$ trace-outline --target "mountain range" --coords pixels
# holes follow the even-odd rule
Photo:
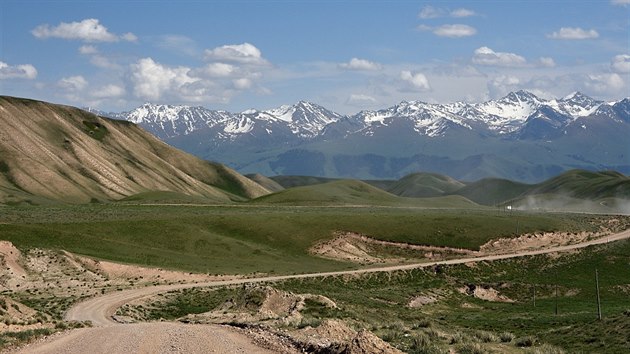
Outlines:
[[[498,177],[534,183],[574,168],[593,170],[612,169],[625,173],[630,172],[630,98],[614,102],[599,101],[578,92],[559,99],[546,100],[526,91],[511,92],[501,99],[478,103],[435,104],[418,101],[404,101],[392,107],[343,116],[313,103],[301,101],[296,104],[263,111],[253,109],[238,113],[212,110],[202,107],[145,104],[131,111],[119,113],[93,112],[100,115],[134,122],[169,144],[205,159],[222,162],[242,173],[260,173],[266,175],[304,175],[369,179],[399,178],[412,172],[425,171],[446,174],[460,180],[475,180],[487,177]]]

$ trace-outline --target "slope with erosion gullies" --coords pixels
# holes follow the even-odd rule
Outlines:
[[[103,118],[76,108],[32,100],[0,96],[0,157],[0,203],[46,200],[74,203],[83,203],[95,200],[117,200],[131,195],[152,191],[170,191],[204,198],[216,202],[226,202],[261,196],[268,193],[266,189],[223,165],[204,161],[167,145],[132,123]]]
[[[252,200],[257,203],[272,204],[311,205],[349,205],[394,206],[452,208],[478,206],[473,202],[461,196],[448,196],[429,198],[409,198],[397,196],[358,180],[340,180],[325,183],[291,188]]]

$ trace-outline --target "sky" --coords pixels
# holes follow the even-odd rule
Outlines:
[[[144,103],[200,106],[237,112],[252,108],[266,109],[307,100],[343,114],[388,107],[407,99],[444,104],[456,101],[478,102],[499,98],[512,91],[523,89],[545,98],[560,98],[579,91],[598,99],[612,101],[630,96],[630,0],[426,1],[383,0],[312,1],[304,0],[165,1],[155,0],[63,1],[1,0],[0,5],[0,94],[30,98],[113,112],[130,110]]]

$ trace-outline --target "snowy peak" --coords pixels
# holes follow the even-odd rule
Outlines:
[[[557,110],[563,113],[577,118],[587,116],[595,112],[603,102],[594,100],[594,99],[579,92],[575,92],[559,100],[553,100],[549,101],[548,105]]]

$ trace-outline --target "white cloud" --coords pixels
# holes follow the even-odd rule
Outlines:
[[[64,90],[71,92],[76,92],[84,90],[88,85],[87,80],[82,76],[78,75],[76,76],[64,77],[57,82],[57,86]]]
[[[41,39],[54,38],[58,38],[72,40],[79,40],[87,42],[115,42],[120,40],[131,41],[136,41],[137,37],[131,33],[127,33],[121,36],[118,36],[108,31],[106,27],[99,23],[99,19],[86,19],[79,22],[61,23],[57,26],[52,26],[45,24],[36,27],[31,32],[34,36]]]
[[[475,28],[468,25],[462,24],[446,24],[435,28],[431,31],[437,36],[454,38],[466,37],[475,35],[478,32]]]
[[[138,39],[138,37],[134,34],[130,32],[129,32],[120,36],[120,39],[130,42],[136,42]]]
[[[459,8],[459,9],[454,10],[450,13],[451,17],[459,18],[475,16],[477,14],[473,11],[468,9],[463,8]]]
[[[232,45],[226,45],[212,49],[205,50],[205,55],[206,59],[218,61],[236,62],[248,64],[261,65],[266,65],[267,61],[263,58],[260,49],[249,43],[242,43],[244,44]]]
[[[91,94],[92,97],[102,99],[122,97],[126,92],[124,88],[120,86],[112,84],[108,84],[93,91]]]
[[[431,89],[429,82],[425,75],[421,73],[413,73],[407,70],[405,70],[400,72],[400,78],[406,85],[408,89],[419,91],[427,91]]]
[[[85,55],[97,54],[98,52],[98,50],[96,46],[90,45],[84,45],[80,47],[79,48],[79,53]]]
[[[239,90],[243,90],[250,89],[253,85],[253,81],[249,78],[244,77],[237,79],[233,80],[234,87]]]
[[[494,99],[505,96],[508,93],[514,91],[518,89],[521,82],[517,77],[508,75],[499,75],[488,82],[487,85],[489,96]]]
[[[211,77],[228,77],[236,73],[237,69],[236,67],[230,64],[222,63],[210,63],[202,68],[202,72]]]
[[[587,30],[577,27],[563,27],[558,31],[556,31],[546,36],[549,38],[564,40],[578,40],[598,38],[600,33],[593,29]]]
[[[555,67],[556,65],[556,64],[553,58],[549,57],[540,57],[538,61],[539,65],[543,67]]]
[[[138,98],[153,100],[160,100],[164,94],[171,94],[176,93],[187,85],[193,83],[199,79],[189,76],[190,68],[180,66],[173,68],[162,65],[156,62],[151,58],[144,58],[131,65],[131,80],[133,84],[134,93]]]
[[[346,99],[346,104],[354,106],[368,106],[377,103],[376,99],[368,95],[360,94],[351,94],[347,100]]]
[[[611,63],[611,68],[614,72],[621,73],[625,74],[630,73],[630,55],[626,54],[620,54],[612,58]]]
[[[624,81],[620,75],[616,73],[610,74],[595,74],[587,75],[584,85],[588,88],[598,93],[603,94],[616,93],[623,89],[625,85]]]
[[[611,4],[614,5],[621,6],[625,6],[630,5],[630,0],[611,0]]]
[[[373,62],[363,59],[353,58],[347,63],[343,63],[338,66],[342,68],[350,70],[368,71],[379,70],[383,67],[378,63]]]
[[[496,52],[491,49],[487,47],[481,47],[476,49],[472,58],[472,61],[474,64],[491,66],[514,67],[524,66],[527,62],[525,58],[521,56],[514,53],[502,52]]]
[[[38,73],[36,69],[33,65],[29,64],[10,65],[4,62],[0,62],[0,80],[7,79],[35,79]]]
[[[446,12],[442,9],[436,8],[429,5],[428,5],[424,7],[423,8],[418,15],[419,18],[424,19],[428,19],[437,18],[443,16]]]

